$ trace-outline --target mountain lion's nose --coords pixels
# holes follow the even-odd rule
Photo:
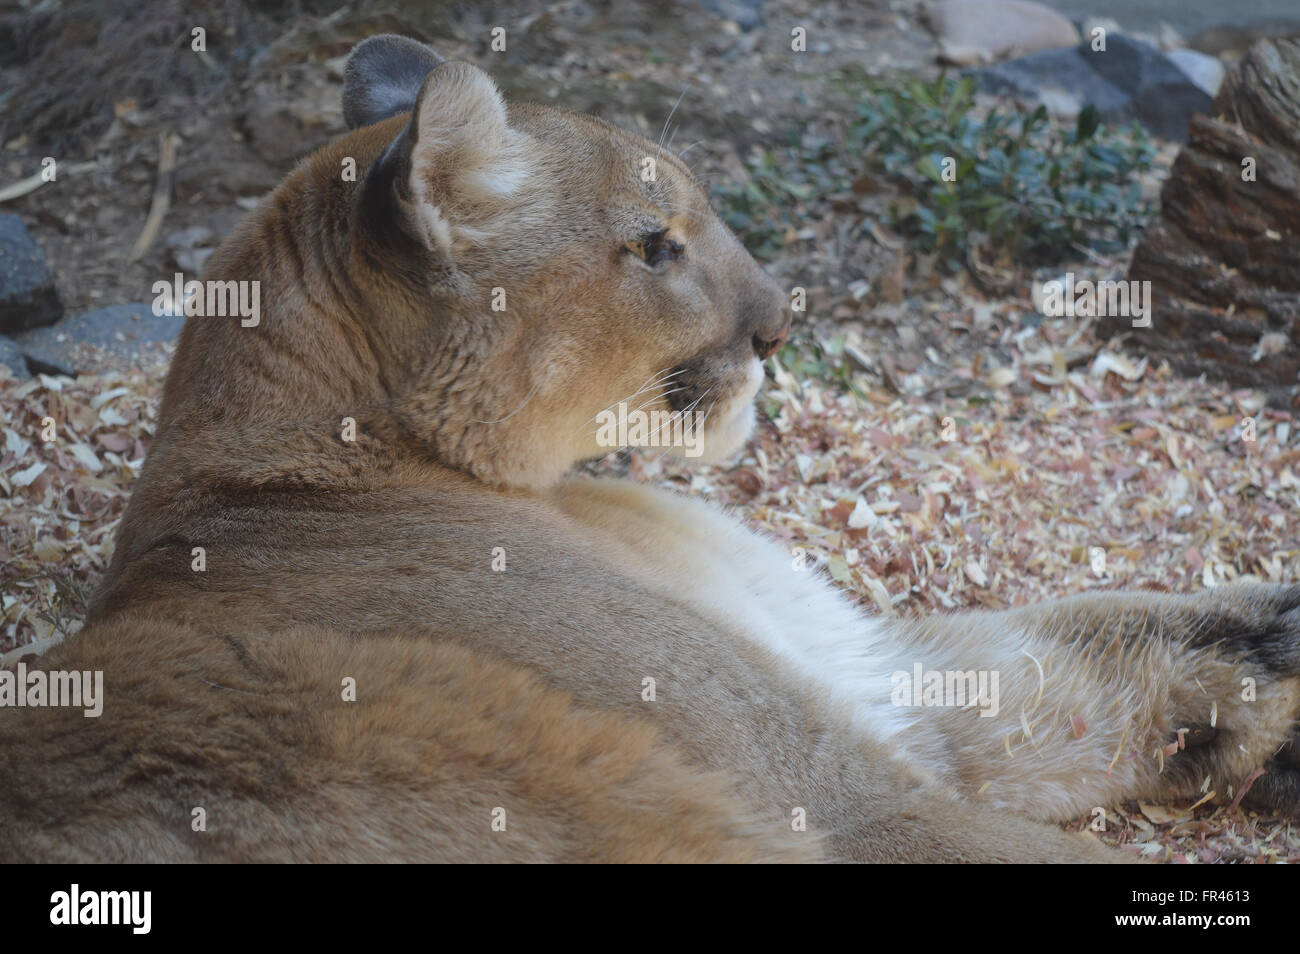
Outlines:
[[[760,361],[765,360],[778,351],[788,338],[789,326],[788,321],[780,330],[775,337],[767,338],[760,334],[755,334],[752,339],[753,346],[756,354]]]
[[[776,282],[760,270],[755,262],[754,269],[759,279],[748,288],[748,325],[753,349],[760,361],[768,359],[787,341],[792,317],[784,291]]]

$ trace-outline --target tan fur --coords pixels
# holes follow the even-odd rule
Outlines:
[[[784,297],[713,215],[688,170],[657,146],[590,118],[539,107],[504,107],[486,75],[451,62],[429,72],[412,111],[353,132],[305,161],[215,254],[206,278],[262,281],[263,320],[256,329],[214,317],[188,320],[166,387],[157,436],[84,631],[41,661],[46,669],[103,669],[107,699],[99,720],[68,709],[0,709],[0,860],[1112,861],[1093,841],[1004,811],[1053,820],[1125,797],[1197,791],[1200,770],[1154,772],[1151,751],[1216,703],[1220,732],[1204,763],[1227,784],[1238,783],[1284,742],[1296,714],[1294,590],[1250,587],[1190,599],[1137,595],[1091,598],[1017,611],[890,624],[870,620],[768,542],[703,504],[637,485],[563,477],[574,462],[599,453],[590,418],[621,399],[673,409],[665,370],[710,413],[704,436],[716,456],[732,452],[749,434],[758,355],[785,335]],[[905,713],[889,705],[889,673],[917,658],[934,667],[999,667],[1005,696],[998,719],[952,709]],[[642,233],[663,228],[685,245],[682,260],[655,270],[624,251]],[[348,183],[338,175],[343,158],[395,176]],[[1236,703],[1243,671],[1260,677],[1260,702]],[[658,160],[654,184],[638,177],[645,155]],[[504,313],[488,306],[497,286],[509,297]],[[344,418],[356,419],[357,441],[340,439]],[[205,549],[206,572],[191,570],[193,548]],[[208,830],[192,831],[192,810],[202,807]],[[1072,712],[1089,730],[1074,740]]]

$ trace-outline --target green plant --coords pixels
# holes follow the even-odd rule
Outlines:
[[[1138,174],[1150,168],[1155,148],[1139,126],[1116,133],[1103,128],[1094,107],[1085,106],[1071,130],[1050,123],[1045,109],[977,112],[974,79],[942,76],[932,82],[914,80],[894,89],[870,83],[846,136],[846,147],[860,155],[863,165],[893,181],[907,192],[890,210],[894,226],[917,239],[921,250],[938,254],[952,268],[963,264],[974,234],[984,235],[993,256],[1039,264],[1061,259],[1077,246],[1108,252],[1125,247],[1152,212],[1149,203],[1143,202]]]
[[[745,158],[747,180],[735,186],[721,186],[714,190],[723,220],[740,238],[750,252],[760,259],[768,259],[785,245],[785,236],[807,222],[804,203],[843,187],[846,175],[842,162],[830,141],[818,139],[802,143],[764,150]]]

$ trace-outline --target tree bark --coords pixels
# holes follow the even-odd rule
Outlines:
[[[1167,360],[1180,372],[1263,389],[1273,405],[1300,406],[1300,145],[1300,37],[1296,38],[1259,41],[1228,75],[1207,116],[1193,117],[1188,142],[1180,153],[1163,188],[1161,216],[1148,227],[1134,253],[1128,279],[1152,282],[1152,327],[1131,332],[1130,344]],[[1103,334],[1117,334],[1129,328],[1125,322],[1102,322]]]

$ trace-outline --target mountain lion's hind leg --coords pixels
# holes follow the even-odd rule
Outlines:
[[[972,797],[1043,819],[1062,820],[1132,799],[1188,799],[1214,792],[1217,801],[1228,800],[1250,782],[1245,802],[1286,814],[1300,814],[1300,767],[1293,738],[1300,697],[1300,585],[1239,584],[1185,597],[1150,593],[1112,593],[1082,596],[1005,612],[963,614],[894,624],[890,630],[902,653],[927,671],[989,670],[985,685],[997,688],[977,706],[918,708],[900,742]]]

